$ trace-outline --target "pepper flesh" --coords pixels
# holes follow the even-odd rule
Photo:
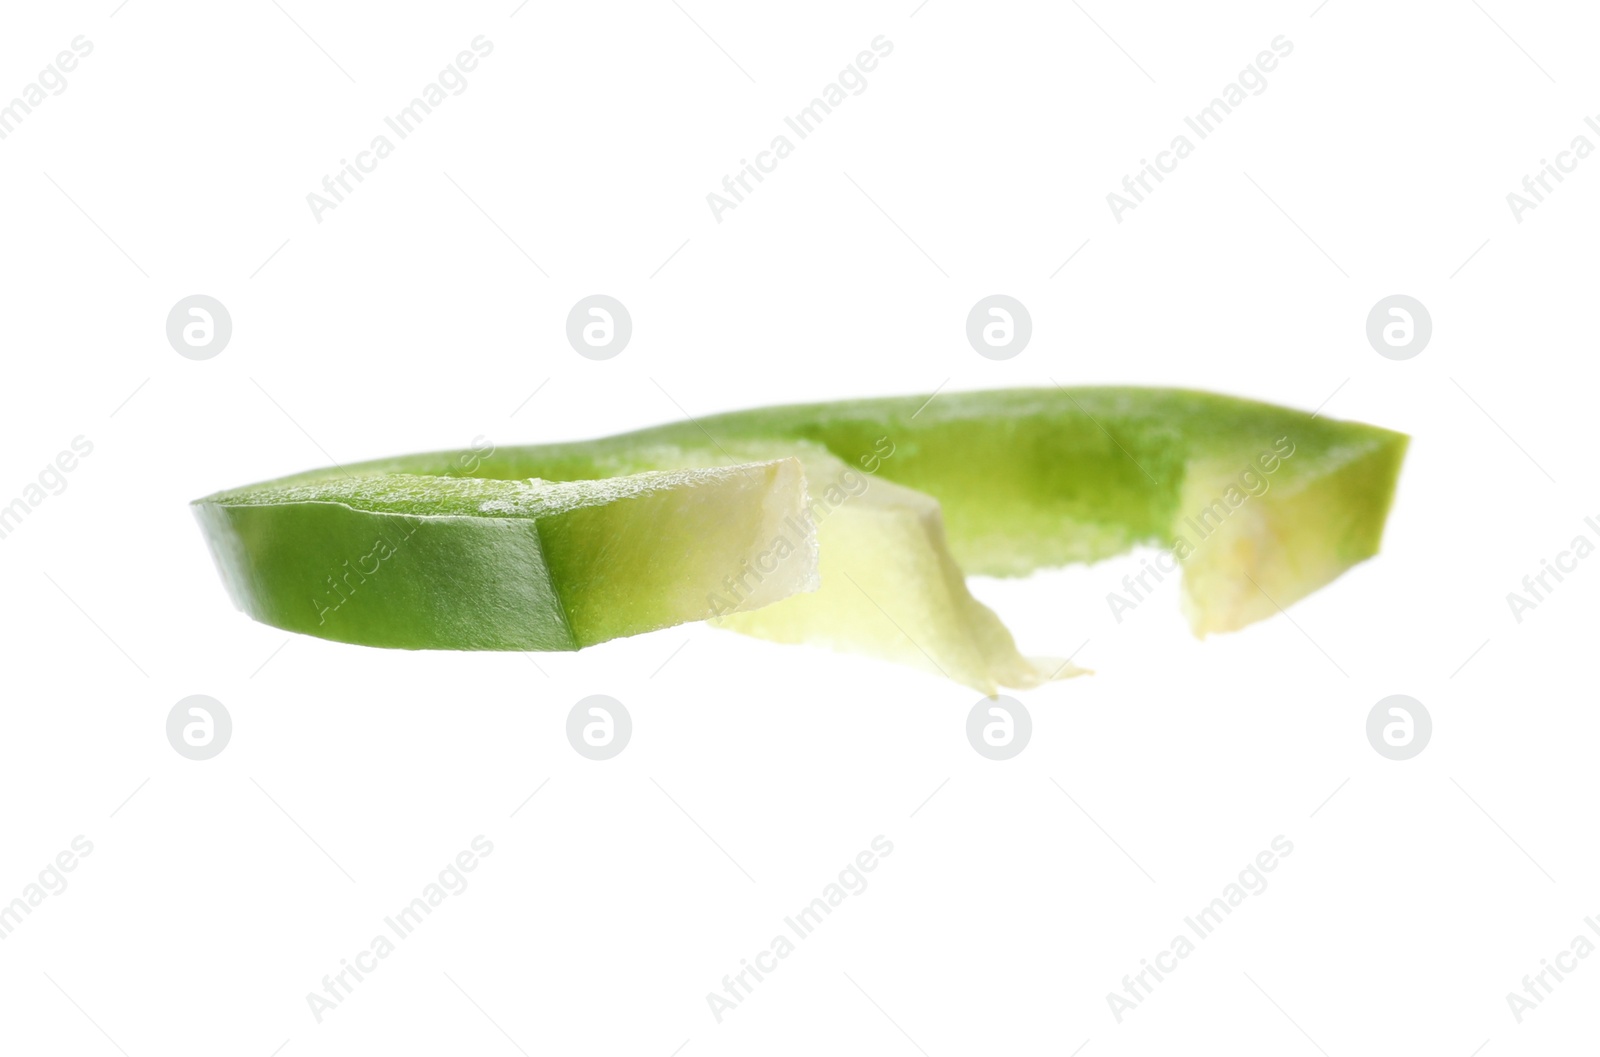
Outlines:
[[[436,548],[414,550],[415,563],[441,562],[440,576],[408,573],[381,606],[339,605],[343,634],[291,610],[307,607],[279,585],[344,558],[325,538],[302,529],[294,489],[321,489],[319,501],[348,506],[339,470],[302,475],[196,501],[211,543],[240,607],[268,623],[348,641],[419,648],[570,649],[669,623],[714,616],[736,629],[784,641],[816,641],[912,663],[987,692],[1077,673],[1070,665],[1023,659],[999,620],[967,594],[960,571],[1014,577],[1038,568],[1104,559],[1142,544],[1168,547],[1183,567],[1183,607],[1196,634],[1233,630],[1279,611],[1377,552],[1408,441],[1403,434],[1252,401],[1188,390],[1056,387],[787,406],[730,413],[591,441],[498,449],[464,472],[456,451],[417,455],[345,467],[353,478],[403,490],[412,504],[390,514],[457,519],[435,528]],[[604,499],[604,486],[663,471],[728,473],[781,462],[797,459],[809,490],[764,509],[751,490],[711,496],[660,540],[644,508]],[[449,489],[527,488],[529,480],[591,492],[586,514],[484,509],[439,511]],[[543,572],[526,571],[527,547],[453,546],[481,534],[499,541],[532,531],[545,554]],[[736,539],[707,535],[736,493],[742,515]],[[863,488],[816,516],[817,495],[845,480],[865,481]],[[565,637],[547,615],[530,630],[508,633],[524,609],[566,617]],[[502,586],[506,564],[529,575]],[[690,569],[679,564],[684,546],[701,560]],[[746,570],[751,561],[774,567],[758,579]],[[821,548],[820,589],[809,565]],[[670,583],[677,593],[669,606],[657,597]],[[570,560],[550,564],[551,542]]]

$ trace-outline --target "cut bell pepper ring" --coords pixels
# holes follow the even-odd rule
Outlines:
[[[1070,663],[1022,656],[1002,622],[968,592],[962,572],[1004,576],[1114,556],[1139,545],[1160,545],[1182,569],[1182,606],[1196,635],[1234,630],[1275,613],[1377,553],[1408,441],[1402,433],[1195,390],[1057,387],[760,408],[583,442],[504,448],[463,460],[459,451],[421,454],[317,471],[214,494],[193,505],[235,605],[264,624],[344,642],[411,649],[571,650],[699,619],[780,642],[812,642],[910,664],[988,693],[1082,673]]]

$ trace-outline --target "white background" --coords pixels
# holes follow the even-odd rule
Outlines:
[[[1600,515],[1592,462],[1594,244],[1600,161],[1587,161],[1519,224],[1505,198],[1600,112],[1592,13],[1580,5],[1330,0],[1325,4],[863,3],[378,4],[103,2],[16,6],[0,34],[0,101],[21,89],[80,33],[95,50],[0,146],[6,371],[0,505],[81,434],[95,450],[0,547],[6,650],[0,901],[14,898],[80,833],[95,850],[0,946],[0,1046],[9,1052],[93,1054],[508,1053],[997,1053],[1544,1054],[1593,1042],[1600,958],[1589,959],[1518,1025],[1505,999],[1600,913],[1593,820],[1595,559],[1517,624],[1504,597]],[[1035,718],[1032,744],[1006,764],[981,759],[963,735],[972,691],[907,669],[688,626],[567,655],[404,654],[287,636],[231,609],[186,504],[209,491],[318,466],[410,451],[578,438],[761,403],[1051,383],[1201,386],[1401,429],[1415,436],[1382,554],[1276,619],[1200,644],[1188,637],[1173,584],[1118,625],[1104,597],[1138,559],[975,586],[1035,653],[1077,654],[1097,675],[1019,695]],[[455,895],[319,1025],[305,1001],[479,833],[495,848]],[[1115,222],[1105,198],[1281,33],[1295,50],[1144,204]],[[1295,850],[1243,906],[1119,1025],[1105,1000],[1280,833]],[[882,33],[894,52],[739,208],[714,220],[705,197]],[[315,221],[305,199],[480,33],[495,51],[343,204]],[[895,852],[722,1024],[705,1001],[879,833]],[[627,303],[635,336],[615,360],[581,359],[563,337],[571,304],[600,291]],[[963,335],[968,308],[999,291],[1030,306],[1033,342],[1005,363],[979,358]],[[580,758],[562,733],[572,703],[600,692],[627,704],[634,741],[611,762]],[[1368,309],[1393,292],[1427,304],[1435,336],[1415,360],[1382,359],[1363,335]],[[1367,711],[1395,692],[1423,700],[1436,728],[1420,757],[1393,763],[1366,743]],[[194,363],[166,343],[167,311],[194,292],[223,300],[235,330],[221,356]],[[196,692],[224,702],[235,729],[221,756],[193,763],[166,743],[167,711]]]

